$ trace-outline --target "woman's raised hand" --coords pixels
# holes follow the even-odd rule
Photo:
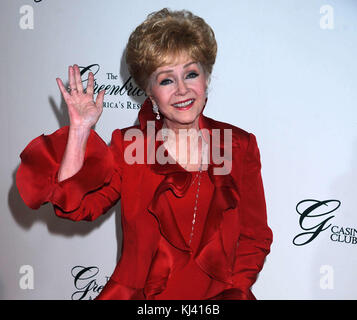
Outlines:
[[[75,64],[72,68],[70,65],[68,69],[69,79],[69,85],[70,89],[68,92],[60,78],[56,78],[57,83],[64,99],[67,105],[70,122],[70,126],[73,128],[84,128],[89,129],[96,124],[103,110],[103,103],[105,90],[100,91],[97,95],[96,101],[93,100],[94,76],[92,72],[89,73],[86,91],[83,90],[79,67]]]

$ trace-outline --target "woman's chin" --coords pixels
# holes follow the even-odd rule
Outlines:
[[[180,127],[180,126],[185,127],[195,127],[198,122],[198,116],[195,117],[191,115],[192,116],[182,116],[173,118],[169,120],[169,124],[173,126]]]

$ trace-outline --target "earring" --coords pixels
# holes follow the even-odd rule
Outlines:
[[[156,119],[159,120],[160,120],[160,116],[158,106],[155,104],[153,104],[152,109],[153,109],[153,113],[157,114],[156,115]]]

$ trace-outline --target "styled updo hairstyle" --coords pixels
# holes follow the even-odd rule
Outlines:
[[[174,11],[164,8],[162,10],[149,14],[146,20],[133,31],[129,38],[126,49],[126,61],[131,75],[139,87],[145,91],[148,89],[150,75],[159,67],[171,64],[181,54],[187,54],[192,60],[201,64],[208,78],[210,76],[216,58],[217,46],[214,33],[210,26],[201,18],[186,10]]]

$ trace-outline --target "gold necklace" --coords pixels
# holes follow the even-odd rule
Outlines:
[[[202,160],[199,169],[199,171],[196,176],[192,183],[193,185],[193,183],[197,176],[198,176],[197,188],[195,198],[195,203],[193,213],[193,217],[191,230],[188,246],[191,246],[191,244],[194,234],[194,229],[196,220],[198,203],[199,193],[200,188],[200,184],[202,169]]]

